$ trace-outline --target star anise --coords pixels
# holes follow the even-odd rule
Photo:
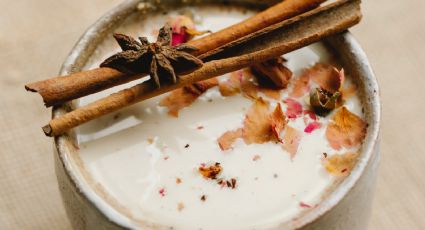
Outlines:
[[[167,24],[160,29],[156,43],[149,43],[146,37],[139,37],[139,41],[136,40],[129,36],[122,34],[114,34],[114,37],[118,43],[122,50],[123,51],[113,55],[104,61],[100,66],[114,68],[124,73],[133,74],[149,73],[152,80],[158,88],[163,83],[175,83],[178,81],[177,74],[186,74],[194,71],[202,66],[203,62],[196,57],[190,54],[190,52],[195,50],[194,48],[183,44],[176,47],[171,47],[171,41],[172,31],[170,26]]]

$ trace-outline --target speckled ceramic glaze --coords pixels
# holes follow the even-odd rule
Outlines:
[[[298,229],[309,230],[313,229],[336,230],[342,229],[349,230],[364,230],[367,225],[379,157],[379,141],[378,137],[380,120],[380,107],[378,85],[363,51],[350,33],[346,32],[327,39],[323,42],[339,57],[344,68],[357,83],[365,112],[365,117],[369,125],[367,135],[362,148],[362,153],[358,163],[350,175],[334,188],[318,207],[300,216],[296,220],[281,224],[281,229]],[[72,131],[65,135],[55,138],[55,161],[57,178],[65,207],[74,229],[164,229],[159,226],[152,226],[134,219],[126,211],[125,207],[114,205],[115,201],[104,194],[103,190],[94,183],[88,186],[79,179],[84,172],[75,169],[82,166],[80,161],[74,159],[78,148]],[[128,17],[136,13],[142,14],[141,7],[145,11],[153,11],[169,6],[189,5],[210,2],[217,3],[221,1],[181,0],[154,0],[150,1],[128,0],[123,3],[104,16],[89,29],[73,49],[63,65],[60,75],[65,75],[81,70],[97,47],[104,39],[108,35]],[[253,8],[262,8],[279,1],[273,0],[265,0],[261,1],[251,0],[228,0],[223,2],[242,5]],[[73,103],[53,109],[53,118],[58,116],[73,108]]]

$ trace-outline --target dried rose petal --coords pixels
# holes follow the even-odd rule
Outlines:
[[[309,93],[310,87],[309,85],[310,77],[308,73],[307,70],[304,70],[301,76],[298,77],[293,80],[293,86],[292,90],[289,94],[290,97],[298,98],[304,96],[308,91]]]
[[[181,88],[171,92],[171,93],[160,101],[159,105],[161,106],[168,107],[168,113],[169,115],[174,117],[178,117],[179,111],[184,108],[189,106],[200,96],[197,94],[195,94],[185,88]]]
[[[340,91],[341,88],[343,84],[344,78],[345,80],[344,70],[339,71],[334,67],[332,65],[319,63],[311,67],[308,71],[308,73],[313,81],[317,83],[321,88],[333,94],[334,93]]]
[[[357,90],[357,86],[354,84],[350,84],[349,86],[345,87],[341,90],[341,93],[344,99],[348,99],[355,95],[356,95]]]
[[[173,91],[166,97],[161,100],[159,104],[161,106],[168,107],[168,114],[174,117],[178,117],[179,111],[184,108],[189,106],[203,93],[210,88],[218,85],[218,80],[215,78],[202,81],[196,83]]]
[[[242,78],[243,78],[243,72],[241,71],[237,71],[230,73],[230,74],[229,78],[225,81],[221,82],[219,82],[219,90],[222,96],[232,96],[240,92],[241,91],[240,87]]]
[[[169,19],[168,23],[169,23],[172,29],[172,46],[175,46],[186,42],[190,40],[195,36],[197,35],[201,35],[206,33],[209,31],[197,31],[195,27],[195,25],[193,21],[190,17],[183,15],[179,15],[177,16]]]
[[[281,108],[280,103],[278,103],[275,109],[270,115],[271,125],[272,133],[274,137],[277,141],[282,142],[282,138],[281,140],[280,134],[284,128],[286,124],[286,118]]]
[[[301,115],[303,113],[303,109],[301,104],[297,101],[291,98],[289,98],[284,100],[284,103],[287,104],[286,116],[290,119],[294,119]]]
[[[166,191],[165,188],[161,188],[158,192],[162,198],[163,197],[166,195]]]
[[[321,123],[320,123],[316,121],[309,123],[304,130],[305,133],[311,133],[315,130],[320,128],[321,127]]]
[[[219,174],[221,173],[222,169],[221,164],[217,162],[209,166],[201,165],[198,169],[199,172],[204,178],[209,179],[216,179]]]
[[[362,142],[365,137],[367,124],[361,118],[347,110],[345,107],[343,107],[337,111],[333,118],[333,123],[329,124],[326,131],[326,136],[329,142],[331,147],[337,150],[341,149],[342,147],[349,148],[354,147],[358,145]]]
[[[311,120],[316,121],[317,119],[317,117],[315,113],[311,110],[304,110],[303,113],[304,115],[308,115],[308,116]]]
[[[264,88],[260,87],[259,90],[262,93],[266,96],[273,99],[278,100],[280,99],[281,94],[281,90],[277,89]]]
[[[345,176],[349,174],[353,168],[356,162],[359,155],[358,153],[347,153],[340,155],[341,154],[336,154],[330,157],[325,158],[321,161],[326,170],[331,174],[335,176]]]
[[[299,205],[301,208],[312,208],[312,206],[303,202],[300,202]]]
[[[263,143],[271,140],[271,129],[269,111],[269,103],[265,101],[261,98],[257,98],[248,111],[244,120],[243,134],[243,138],[246,144],[257,143]]]
[[[254,78],[250,72],[250,71],[245,70],[243,73],[243,76],[241,80],[241,91],[243,96],[250,99],[257,99],[258,88],[256,84],[255,86],[254,79]]]
[[[283,140],[282,148],[287,151],[290,155],[291,159],[296,155],[299,145],[302,135],[299,131],[289,126],[286,126],[285,128],[285,132]]]
[[[179,212],[183,210],[185,207],[184,203],[183,202],[179,202],[177,208]]]
[[[255,85],[253,77],[248,70],[240,70],[231,73],[229,78],[225,81],[219,83],[219,89],[222,96],[231,96],[241,92],[244,97],[251,99],[256,99],[257,97],[258,87]]]
[[[227,150],[232,148],[232,146],[237,139],[242,137],[242,130],[240,127],[239,129],[225,132],[224,134],[219,137],[217,141],[222,151]]]
[[[265,62],[254,64],[251,69],[261,87],[272,88],[283,89],[287,87],[289,81],[292,76],[292,72],[285,66],[283,65],[284,59],[280,57],[281,58],[276,58]]]

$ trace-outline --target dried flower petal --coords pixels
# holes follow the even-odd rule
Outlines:
[[[232,146],[237,139],[242,137],[242,130],[240,127],[239,129],[225,132],[225,133],[218,138],[218,143],[222,151],[227,150],[232,148]]]
[[[303,109],[301,103],[291,98],[288,98],[284,100],[284,102],[287,106],[286,115],[289,119],[294,119],[298,117],[303,113]]]
[[[349,86],[345,87],[341,90],[341,92],[343,99],[348,99],[354,96],[355,95],[356,95],[357,90],[357,86],[354,84],[350,84]]]
[[[238,71],[232,72],[227,80],[219,83],[219,89],[222,96],[231,96],[241,92],[244,97],[251,99],[256,99],[257,97],[258,88],[257,87],[253,81],[253,77],[248,71],[244,70],[240,70]]]
[[[343,107],[337,111],[333,118],[333,123],[329,124],[326,131],[326,136],[329,142],[331,147],[337,150],[341,149],[342,147],[349,148],[355,147],[361,143],[365,137],[367,124],[361,118],[347,110],[345,107]]]
[[[272,99],[279,100],[281,96],[281,90],[277,89],[273,89],[260,87],[259,90],[262,93],[266,96]]]
[[[316,115],[313,111],[309,110],[304,110],[303,113],[304,115],[308,115],[308,116],[311,120],[315,121],[317,120],[317,116]]]
[[[241,91],[240,86],[243,75],[243,72],[241,71],[237,71],[230,73],[230,74],[229,78],[225,81],[219,82],[219,90],[222,96],[232,96],[240,92]]]
[[[298,77],[293,80],[293,86],[292,90],[289,94],[290,97],[298,98],[303,96],[309,91],[310,87],[309,85],[310,77],[308,74],[307,70],[304,70],[301,76]]]
[[[330,157],[327,157],[322,160],[322,163],[326,170],[331,174],[335,176],[345,176],[349,174],[355,165],[356,162],[359,155],[358,153],[347,153],[340,155],[341,154],[336,154]]]
[[[169,115],[174,117],[178,117],[179,111],[184,108],[190,106],[199,96],[199,94],[197,94],[193,93],[185,88],[181,88],[173,91],[167,96],[160,101],[159,105],[161,106],[168,107],[168,113]]]
[[[243,138],[246,144],[257,143],[263,143],[271,140],[271,128],[269,112],[269,103],[265,101],[261,98],[257,98],[248,111],[244,120],[243,134]]]
[[[203,165],[201,165],[198,169],[199,172],[204,178],[209,179],[216,179],[219,174],[221,173],[222,169],[221,164],[217,162],[209,166]]]
[[[281,58],[272,59],[268,61],[260,63],[254,64],[251,69],[255,76],[260,86],[267,88],[272,88],[283,89],[287,87],[289,81],[292,76],[292,72],[285,66],[283,64],[283,58],[279,57]]]
[[[168,107],[168,114],[174,117],[178,117],[179,111],[184,108],[190,106],[199,96],[210,88],[218,85],[218,80],[214,78],[202,81],[196,83],[173,91],[167,96],[160,101],[159,105],[161,106]]]
[[[299,205],[301,208],[312,208],[312,206],[303,202],[300,202]]]
[[[334,67],[332,65],[319,63],[311,67],[308,71],[308,73],[313,81],[317,83],[321,88],[331,93],[336,93],[334,92],[340,91],[341,87],[342,87],[345,76],[344,74],[344,70],[339,71]]]
[[[171,25],[172,31],[172,45],[175,46],[186,42],[190,40],[195,36],[200,35],[207,33],[209,32],[207,31],[197,31],[194,24],[193,20],[189,17],[185,15],[178,15],[178,16],[171,18],[170,18],[168,23]]]
[[[285,128],[285,132],[283,140],[282,148],[287,151],[290,155],[291,160],[296,154],[298,150],[299,144],[302,137],[302,134],[297,130],[296,129],[289,126],[286,126]]]
[[[316,121],[309,123],[304,130],[305,133],[311,133],[315,130],[320,128],[321,127],[321,123],[320,123]]]
[[[243,96],[249,99],[250,99],[254,100],[258,98],[257,95],[258,91],[258,87],[257,86],[254,82],[254,78],[249,71],[245,70],[243,73],[243,76],[241,80],[241,91]]]
[[[272,133],[274,137],[278,142],[282,142],[282,138],[281,140],[280,134],[284,128],[286,124],[286,118],[281,108],[280,103],[278,103],[275,109],[271,114],[270,116]]]
[[[166,191],[165,188],[161,188],[158,192],[162,198],[163,197],[166,195]]]
[[[179,212],[183,210],[185,207],[184,203],[182,202],[180,202],[179,201],[178,206],[177,208]]]

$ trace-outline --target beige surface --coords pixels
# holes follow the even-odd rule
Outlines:
[[[0,229],[70,229],[59,195],[53,168],[51,139],[44,137],[40,128],[49,119],[50,111],[43,108],[40,98],[24,92],[23,86],[26,82],[55,75],[68,52],[85,29],[97,18],[121,1],[115,0],[75,0],[71,1],[59,0],[0,0],[0,66],[1,70],[0,89]],[[371,223],[370,230],[425,229],[425,180],[424,176],[425,160],[425,88],[425,77],[422,70],[425,66],[425,0],[396,1],[376,0],[365,0],[363,5],[365,17],[361,25],[352,30],[366,51],[379,79],[384,103],[382,134],[382,161]]]

